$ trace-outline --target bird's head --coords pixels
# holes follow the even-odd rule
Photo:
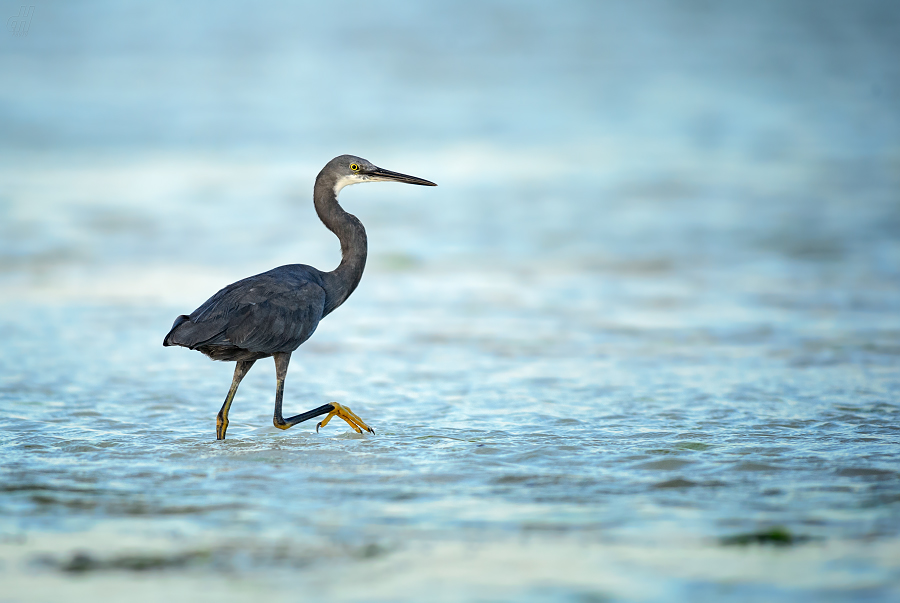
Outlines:
[[[387,170],[376,166],[367,160],[362,158],[350,155],[343,155],[335,158],[327,164],[320,175],[328,174],[334,178],[334,191],[336,195],[344,186],[365,182],[389,181],[428,186],[437,186],[435,183],[416,177]]]

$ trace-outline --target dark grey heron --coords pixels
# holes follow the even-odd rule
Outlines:
[[[274,357],[277,381],[273,422],[278,429],[285,429],[312,418],[328,414],[317,426],[317,431],[337,415],[359,433],[375,431],[347,408],[336,401],[288,418],[282,416],[283,388],[291,354],[314,333],[320,320],[341,305],[357,287],[363,274],[367,256],[367,236],[362,223],[338,204],[337,196],[344,186],[365,182],[390,181],[429,186],[437,185],[427,180],[382,169],[359,157],[344,155],[332,159],[317,176],[314,188],[314,205],[319,219],[340,239],[342,259],[336,270],[327,273],[303,264],[286,265],[236,282],[222,289],[189,315],[179,316],[164,339],[163,346],[176,345],[198,350],[212,359],[236,362],[232,384],[217,418],[217,440],[225,439],[229,411],[241,381],[256,361],[270,356]]]

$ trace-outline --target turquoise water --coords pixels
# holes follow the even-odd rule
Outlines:
[[[282,3],[136,7],[99,3],[38,5],[27,37],[0,36],[0,61],[6,82],[0,98],[0,601],[179,600],[502,601],[890,601],[900,596],[900,198],[898,13],[890,4],[730,3],[479,3],[314,7]],[[292,356],[284,409],[293,414],[334,400],[349,406],[377,430],[363,437],[336,420],[317,434],[311,422],[283,432],[271,426],[275,370],[269,360],[258,362],[239,389],[226,442],[215,441],[215,420],[234,367],[160,344],[172,321],[233,280],[293,261],[331,269],[340,249],[311,210],[312,178],[329,158],[345,151],[439,183],[436,189],[383,184],[344,189],[340,201],[368,227],[371,261],[358,291]]]

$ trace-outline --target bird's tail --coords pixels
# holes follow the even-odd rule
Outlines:
[[[189,321],[189,315],[179,315],[175,320],[172,327],[164,339],[163,344],[166,348],[167,346],[180,345],[172,340],[174,333],[178,327],[184,323]]]

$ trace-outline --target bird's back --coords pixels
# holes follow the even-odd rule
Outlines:
[[[310,266],[294,264],[280,267],[236,282],[222,289],[189,315],[179,316],[164,340],[164,346],[177,345],[199,350],[215,360],[253,360],[267,357],[279,352],[292,352],[313,334],[324,311],[327,295],[321,272]]]

